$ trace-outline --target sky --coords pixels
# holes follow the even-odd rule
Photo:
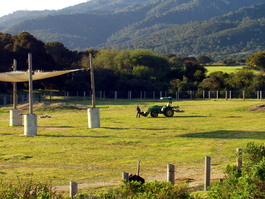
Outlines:
[[[18,0],[14,1],[10,0],[8,0],[1,4],[0,9],[0,17],[1,17],[5,15],[10,14],[16,11],[21,10],[43,10],[47,9],[52,10],[56,10],[64,8],[70,6],[78,4],[89,1],[91,0],[42,0],[38,1],[34,0]]]

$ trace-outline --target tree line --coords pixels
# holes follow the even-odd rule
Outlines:
[[[262,72],[264,69],[265,63],[264,59],[265,53],[261,52],[251,55],[246,61],[249,67],[253,67],[261,71],[257,75],[253,70],[245,69],[240,70],[235,73],[229,74],[220,71],[208,74],[204,64],[215,62],[211,58],[201,55],[194,57],[177,56],[176,54],[169,54],[161,55],[146,49],[125,50],[109,49],[100,49],[102,50],[88,49],[80,52],[68,50],[61,42],[51,42],[45,43],[37,39],[28,32],[22,32],[13,36],[7,33],[0,33],[0,72],[5,72],[12,71],[13,58],[18,62],[17,70],[28,70],[27,55],[30,52],[33,56],[33,70],[41,70],[45,71],[75,69],[83,69],[78,72],[47,79],[34,81],[34,89],[40,89],[47,90],[51,89],[69,91],[79,91],[90,90],[90,76],[89,69],[90,65],[89,54],[92,53],[95,73],[95,84],[96,90],[115,91],[140,91],[156,91],[166,90],[170,93],[177,91],[187,91],[191,90],[195,91],[206,90],[214,91],[235,90],[247,90],[251,91],[262,90],[265,85],[265,78]],[[5,93],[10,92],[12,88],[10,83],[1,82],[0,92]],[[18,84],[19,89],[26,89],[28,86],[28,82]]]

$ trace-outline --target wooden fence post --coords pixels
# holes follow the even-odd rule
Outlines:
[[[78,192],[78,183],[73,181],[70,181],[70,198],[73,199],[74,199],[74,197]]]
[[[122,179],[126,181],[127,183],[129,180],[129,173],[125,172],[122,172]]]
[[[204,191],[207,191],[207,187],[210,186],[210,182],[211,166],[211,157],[205,156],[205,174],[204,187]]]
[[[262,91],[260,91],[260,100],[262,100]]]
[[[118,97],[118,91],[115,91],[115,99],[119,98]]]
[[[172,183],[174,186],[175,182],[175,166],[171,164],[168,164],[167,167],[167,181]]]
[[[179,92],[175,91],[175,95],[177,97],[175,97],[177,101],[178,97],[177,99],[178,93]]]
[[[4,96],[3,99],[3,105],[5,106],[7,104],[6,100],[6,96]]]
[[[238,170],[241,170],[242,166],[242,149],[241,148],[237,148],[236,151],[236,166]]]

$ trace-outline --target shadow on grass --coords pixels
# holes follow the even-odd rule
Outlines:
[[[178,118],[196,118],[205,117],[209,117],[207,116],[182,116],[176,115],[172,117],[166,117],[162,115],[157,117],[146,116],[148,117],[143,117],[141,118],[155,119],[163,119]]]
[[[69,137],[74,138],[74,137],[78,138],[82,138],[80,137],[85,138],[109,138],[112,136],[100,136],[86,135],[78,135],[80,136],[74,135],[62,135],[64,134],[60,135],[56,134],[58,135],[49,135],[41,134],[43,135],[39,135],[37,136],[44,137],[65,137],[65,138]]]
[[[38,127],[52,129],[62,129],[73,128],[77,128],[73,126],[38,126]]]
[[[181,137],[196,138],[211,138],[230,139],[264,139],[264,136],[265,132],[246,131],[235,131],[223,130],[221,131],[215,131],[199,133],[193,133],[183,134],[179,136],[175,136],[177,137]]]

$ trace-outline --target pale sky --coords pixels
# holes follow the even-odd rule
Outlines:
[[[21,10],[46,10],[44,9],[52,10],[56,10],[64,8],[70,6],[78,4],[89,1],[91,0],[36,0],[7,0],[2,3],[0,7],[0,17],[4,16],[5,15],[10,14],[16,11]]]

